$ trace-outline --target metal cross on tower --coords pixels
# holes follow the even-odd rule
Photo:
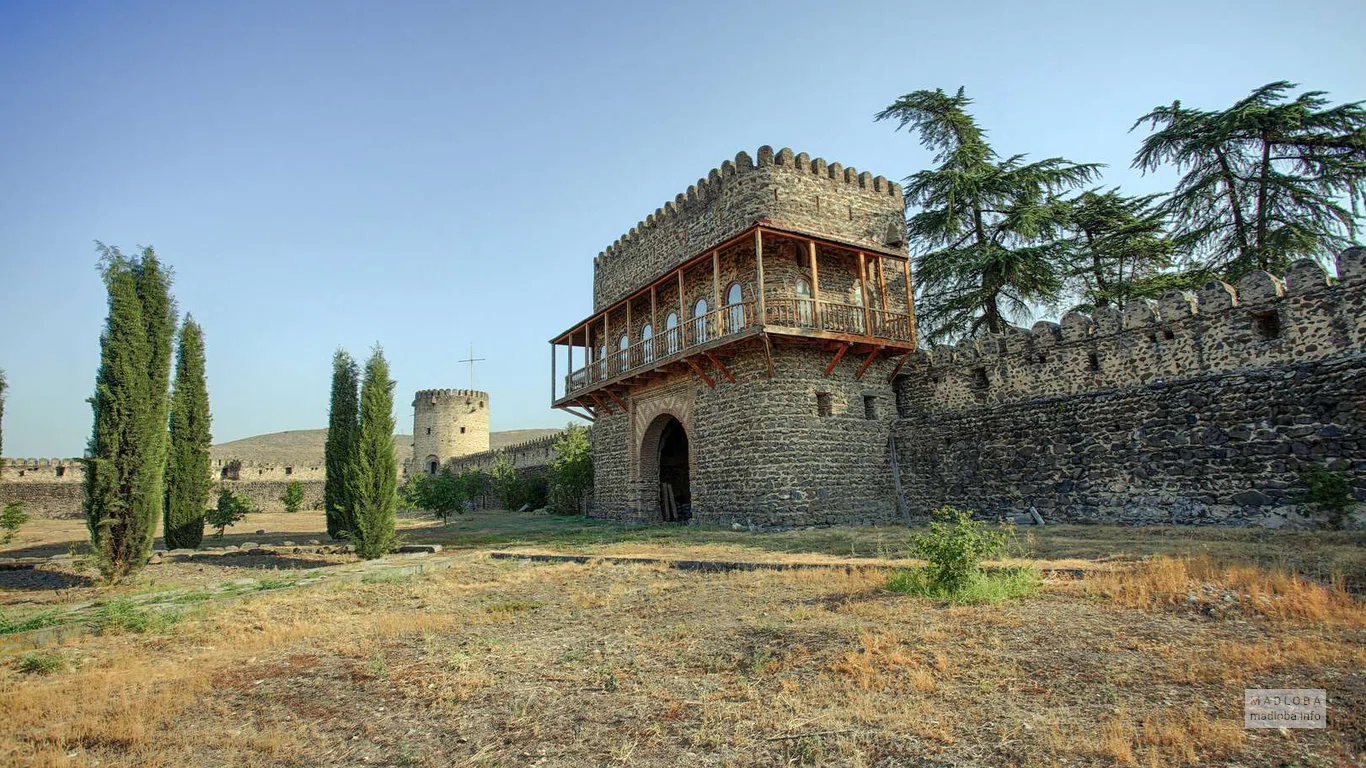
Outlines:
[[[469,387],[471,390],[475,389],[475,363],[487,360],[484,358],[475,358],[472,344],[470,345],[469,359],[456,361],[463,363],[469,363],[470,368],[469,379]]]

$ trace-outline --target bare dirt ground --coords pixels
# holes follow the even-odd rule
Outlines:
[[[871,531],[809,531],[805,554],[790,537],[698,531],[666,534],[489,512],[447,527],[411,520],[409,536],[443,537],[461,546],[446,571],[398,580],[286,587],[187,604],[171,621],[113,623],[102,633],[0,661],[0,764],[132,766],[228,765],[913,766],[1334,766],[1366,763],[1366,608],[1343,591],[1234,556],[1218,534],[1209,542],[1222,556],[1164,557],[1135,563],[1118,545],[1081,580],[1049,580],[1037,596],[998,605],[954,606],[886,591],[885,573],[871,569],[701,574],[648,566],[540,564],[490,560],[486,552],[515,545],[569,551],[651,551],[679,556],[818,557],[880,565]],[[1325,688],[1329,693],[1329,728],[1319,731],[1244,730],[1244,687]],[[135,591],[251,574],[252,567],[189,562],[148,567]],[[1058,553],[1074,559],[1080,546],[1058,535]],[[897,558],[904,551],[884,529],[884,553]],[[1244,554],[1264,545],[1234,537]],[[1324,549],[1353,546],[1329,536]],[[1084,547],[1110,536],[1094,529]],[[81,599],[100,599],[93,584]]]

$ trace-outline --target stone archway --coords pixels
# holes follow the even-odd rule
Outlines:
[[[646,428],[639,448],[640,469],[645,502],[651,505],[655,518],[667,522],[687,523],[691,517],[691,478],[689,437],[683,423],[671,413],[661,413],[654,418]],[[672,493],[672,505],[665,505],[665,493]]]
[[[427,475],[430,476],[436,476],[440,471],[440,463],[438,458],[434,455],[429,455],[423,464]]]

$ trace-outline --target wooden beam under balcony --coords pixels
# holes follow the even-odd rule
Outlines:
[[[882,351],[883,347],[874,347],[856,373],[856,380],[860,380],[863,374]]]
[[[707,385],[709,389],[714,389],[714,382],[696,363],[693,358],[689,357],[684,359],[684,361]]]
[[[840,361],[844,355],[852,345],[849,343],[843,343],[839,348],[831,362],[824,371],[824,375],[828,377]]]
[[[723,363],[711,352],[706,352],[705,355],[720,372],[733,384],[736,380],[733,375]]]

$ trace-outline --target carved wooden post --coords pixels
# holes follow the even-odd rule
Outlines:
[[[763,260],[762,252],[763,246],[762,230],[755,229],[755,250],[757,277],[757,311],[760,325],[766,325],[767,321],[765,306],[765,294]]]
[[[817,261],[817,245],[815,240],[808,241],[811,278],[813,324],[817,329],[822,327],[820,316],[820,302],[819,281]]]
[[[858,251],[859,282],[860,286],[864,318],[865,322],[864,327],[864,335],[871,335],[871,329],[869,305],[869,294],[867,286],[867,276],[865,255],[863,251]]]

